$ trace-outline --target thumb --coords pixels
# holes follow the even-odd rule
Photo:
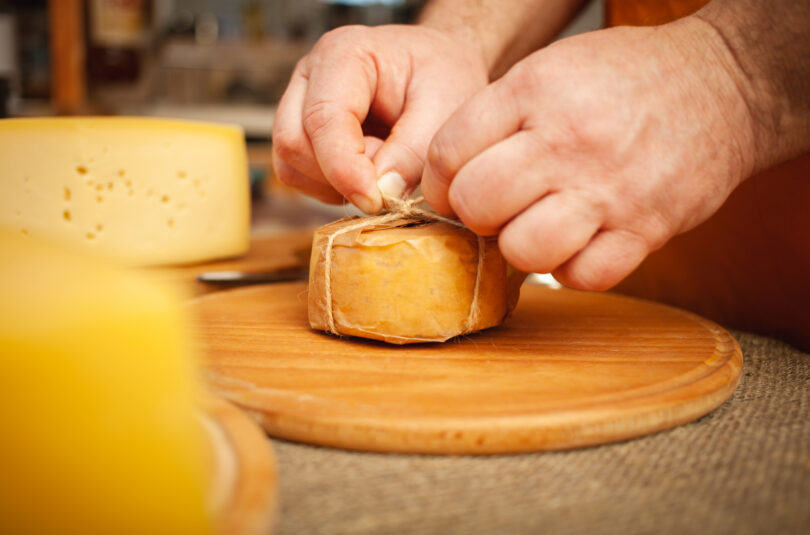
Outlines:
[[[378,178],[378,186],[383,197],[406,198],[418,185],[421,179],[429,145],[432,138],[448,114],[425,106],[405,111],[393,127],[390,134],[373,158]]]

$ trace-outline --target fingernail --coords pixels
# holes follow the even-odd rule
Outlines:
[[[349,200],[362,211],[368,214],[373,214],[379,211],[380,207],[373,200],[369,198],[364,195],[357,193],[359,194],[354,194],[349,197]]]
[[[402,198],[406,189],[407,185],[405,181],[400,174],[395,171],[390,171],[383,174],[377,181],[377,186],[383,197],[392,197],[398,199]]]

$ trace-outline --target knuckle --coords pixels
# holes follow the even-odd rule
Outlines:
[[[297,188],[301,182],[297,176],[297,174],[293,172],[288,168],[284,166],[277,165],[275,171],[276,177],[284,184],[290,187]]]
[[[582,262],[573,262],[564,265],[554,270],[553,275],[556,279],[567,287],[578,290],[593,291],[605,290],[611,286],[609,282],[604,269],[600,269],[599,263],[591,262],[586,263]]]
[[[590,112],[586,112],[580,105],[568,106],[566,113],[560,116],[559,122],[553,136],[549,136],[547,140],[548,148],[552,153],[564,155],[571,154],[598,154],[604,162],[612,161],[613,152],[603,145],[610,143],[613,138],[605,135],[603,126],[596,120]]]
[[[641,244],[648,250],[655,250],[661,247],[674,235],[673,224],[667,217],[655,209],[639,207],[628,210],[618,226],[626,237]]]
[[[451,186],[448,192],[448,201],[453,211],[470,229],[479,234],[481,234],[480,218],[477,213],[476,206],[477,203],[475,198],[471,198],[464,184],[456,181]]]
[[[665,244],[673,236],[672,226],[671,222],[665,217],[657,212],[653,212],[646,220],[641,232],[639,233],[645,247],[649,250],[656,250]]]
[[[272,141],[275,153],[282,161],[291,162],[301,157],[304,152],[303,147],[303,141],[300,136],[288,130],[277,129],[273,134]]]
[[[519,270],[526,272],[532,272],[536,271],[545,272],[542,268],[534,258],[517,232],[513,231],[515,230],[508,226],[499,234],[498,244],[502,255],[510,264]]]
[[[499,226],[497,217],[492,206],[471,188],[462,182],[455,181],[448,192],[448,200],[453,211],[467,226],[477,234],[486,236],[497,234]]]
[[[349,38],[356,38],[365,35],[365,27],[360,25],[344,25],[333,29],[327,32],[322,36],[321,41],[328,43],[335,43],[333,42]]]
[[[354,47],[366,38],[368,28],[360,25],[347,25],[338,27],[329,31],[322,35],[313,48],[313,53],[317,55],[322,52],[327,52],[332,53],[337,49],[345,47]]]
[[[537,83],[538,76],[536,70],[531,68],[526,63],[518,63],[503,81],[506,86],[513,97],[521,97],[525,95],[527,91],[534,87]]]
[[[547,84],[547,78],[542,65],[535,62],[520,62],[513,67],[501,80],[495,82],[494,86],[505,92],[507,96],[516,102],[529,102],[534,105],[538,89]]]
[[[632,236],[650,249],[657,249],[673,236],[677,229],[677,219],[671,213],[675,204],[667,192],[660,192],[631,175],[623,175],[605,188],[604,193],[607,200],[602,206],[610,228],[618,230]]]
[[[561,282],[567,286],[575,289],[595,291],[603,291],[609,289],[634,270],[643,259],[649,253],[650,249],[645,238],[634,232],[618,230],[609,231],[612,237],[609,241],[603,241],[594,249],[584,256],[578,256],[567,262],[555,271],[554,275]]]
[[[323,34],[318,40],[313,48],[313,52],[317,54],[321,49],[333,47],[336,43],[340,41],[346,33],[346,27],[338,27]]]
[[[610,208],[611,201],[610,196],[606,191],[604,187],[599,184],[594,184],[590,183],[583,186],[574,186],[571,190],[573,194],[570,200],[572,210],[577,210],[584,214],[588,214],[588,216],[599,220],[604,220]]]
[[[450,183],[458,170],[460,164],[457,151],[454,144],[447,135],[437,134],[430,146],[428,150],[427,159],[428,163],[433,171],[440,180],[446,184]]]
[[[276,175],[282,184],[297,189],[299,185],[299,181],[295,179],[294,175],[286,172],[280,172]]]
[[[302,123],[307,134],[312,138],[319,138],[329,126],[334,118],[334,113],[330,110],[333,107],[332,102],[325,100],[319,100],[312,103],[304,110],[302,118]]]
[[[308,66],[310,59],[310,53],[301,58],[297,61],[293,70],[293,76],[300,76],[306,78],[308,77]]]
[[[291,187],[297,188],[301,181],[297,172],[288,164],[281,159],[281,158],[274,155],[273,162],[273,169],[275,177],[284,184]]]

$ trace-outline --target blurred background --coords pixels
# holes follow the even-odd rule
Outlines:
[[[3,116],[54,114],[133,114],[190,116],[242,123],[249,137],[269,138],[273,106],[282,93],[294,65],[319,36],[330,29],[345,24],[382,24],[412,21],[422,0],[394,0],[325,2],[311,0],[0,0],[0,74],[3,80]]]
[[[254,196],[259,199],[283,187],[272,182],[269,142],[275,108],[296,63],[325,31],[347,24],[375,25],[413,22],[425,0],[0,0],[0,117],[52,115],[139,115],[172,117],[238,124],[244,129],[248,140]],[[599,28],[602,23],[602,3],[594,0],[563,35]]]

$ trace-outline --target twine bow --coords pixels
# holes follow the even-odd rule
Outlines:
[[[423,197],[404,200],[388,196],[383,196],[384,205],[388,213],[358,219],[357,223],[341,228],[328,237],[324,254],[325,264],[324,269],[327,324],[328,331],[336,335],[340,334],[336,329],[333,312],[331,271],[333,259],[333,248],[335,239],[340,235],[360,229],[397,222],[392,228],[403,226],[416,222],[427,222],[434,221],[447,223],[460,228],[467,229],[460,221],[442,216],[434,212],[420,208],[418,205],[424,201]],[[476,275],[470,309],[461,334],[465,334],[472,331],[479,314],[479,289],[485,249],[485,238],[476,235],[478,243],[478,254]]]

